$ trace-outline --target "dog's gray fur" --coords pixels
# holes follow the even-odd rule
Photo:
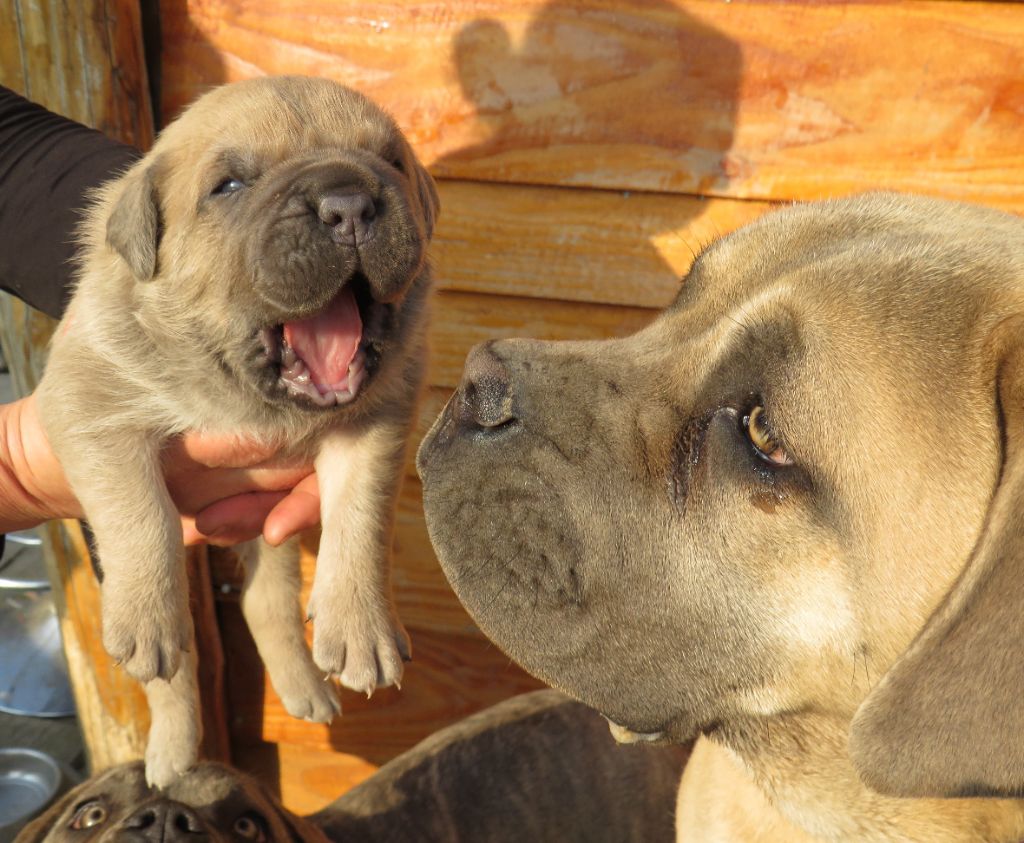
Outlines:
[[[482,629],[530,672],[606,714],[621,738],[684,742],[702,735],[679,793],[679,838],[689,841],[1018,841],[1024,837],[1024,808],[1013,796],[1024,791],[1024,648],[1019,623],[1024,587],[1024,222],[1008,214],[930,199],[878,194],[779,210],[710,246],[697,258],[675,303],[644,331],[607,343],[498,341],[471,352],[462,383],[418,453],[428,525],[449,580]]]
[[[274,685],[292,715],[327,722],[340,707],[325,673],[339,675],[344,685],[366,692],[399,681],[410,644],[392,608],[388,562],[394,505],[423,371],[429,275],[425,252],[438,206],[435,188],[392,119],[361,95],[327,80],[281,76],[236,83],[207,93],[162,133],[153,150],[123,176],[102,187],[84,225],[82,267],[69,311],[57,330],[38,397],[46,431],[92,527],[103,571],[103,644],[146,687],[153,723],[146,752],[150,781],[165,785],[195,761],[199,725],[192,640],[180,525],[162,480],[159,451],[168,438],[187,430],[236,434],[283,446],[286,453],[315,460],[322,498],[323,533],[308,614],[316,619],[312,659],[304,644],[298,601],[297,545],[274,549],[259,541],[241,550],[247,574],[241,604]],[[265,330],[321,312],[346,285],[359,284],[370,377],[351,403],[321,408],[284,385]],[[371,238],[345,241],[317,209],[331,192],[362,191],[376,203]],[[227,195],[217,188],[232,177],[244,186]]]

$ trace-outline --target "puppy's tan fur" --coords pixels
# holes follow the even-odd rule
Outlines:
[[[699,741],[679,791],[678,838],[701,843],[732,841],[1018,841],[1024,838],[1024,804],[1014,797],[1024,792],[1024,660],[1019,619],[1024,597],[1024,221],[999,212],[915,197],[871,195],[780,210],[710,246],[696,261],[675,303],[645,330],[622,340],[590,343],[497,342],[471,353],[462,385],[420,449],[427,522],[447,575],[482,629],[531,672],[605,713],[625,739]],[[769,426],[751,431],[758,406]]]
[[[326,80],[282,76],[239,83],[209,92],[163,132],[152,151],[121,178],[101,188],[83,229],[83,257],[77,290],[55,338],[39,396],[46,431],[93,528],[103,573],[103,644],[145,686],[154,717],[146,756],[149,780],[165,785],[194,761],[198,737],[193,649],[179,522],[162,480],[159,451],[168,438],[187,430],[237,434],[281,446],[298,457],[315,459],[322,498],[323,534],[308,614],[316,618],[312,659],[303,641],[296,544],[274,549],[259,541],[241,549],[246,575],[241,605],[275,687],[293,716],[329,721],[340,706],[325,673],[339,675],[343,684],[365,692],[399,681],[410,646],[391,604],[388,561],[394,504],[423,369],[429,274],[425,251],[438,205],[434,186],[392,120],[363,96]],[[371,374],[352,402],[321,408],[286,388],[272,357],[274,326],[309,317],[358,284]],[[377,207],[370,239],[347,241],[322,209],[325,195],[363,191]]]

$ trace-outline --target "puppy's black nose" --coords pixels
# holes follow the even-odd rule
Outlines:
[[[369,236],[377,211],[373,198],[367,193],[360,191],[338,191],[326,192],[318,201],[317,210],[319,219],[332,228],[332,236],[336,242],[362,244]]]
[[[489,342],[476,346],[468,356],[459,390],[456,413],[459,421],[463,425],[491,431],[507,426],[516,421],[513,405],[513,394],[509,371],[494,349],[494,344]]]
[[[208,830],[202,819],[189,807],[176,801],[162,800],[145,805],[121,823],[126,837],[151,843],[174,843],[174,841],[196,840],[196,835],[206,835]]]

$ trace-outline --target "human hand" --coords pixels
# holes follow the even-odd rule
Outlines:
[[[168,488],[181,513],[186,544],[207,543],[226,546],[261,535],[275,546],[302,530],[320,523],[320,502],[317,481],[312,465],[276,458],[272,447],[234,436],[201,435],[193,432],[171,441],[161,456]]]
[[[232,436],[215,436],[190,433],[170,441],[161,456],[169,492],[181,515],[186,544],[209,543],[225,546],[262,535],[272,544],[279,544],[292,535],[319,522],[319,494],[312,464],[276,459],[273,447]],[[53,518],[82,517],[83,513],[39,422],[34,395],[0,407],[0,531],[23,529]]]

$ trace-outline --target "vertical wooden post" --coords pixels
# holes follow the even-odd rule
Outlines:
[[[0,0],[0,83],[55,111],[146,150],[153,142],[153,120],[142,45],[140,9],[137,0],[83,0],[72,5],[55,0]],[[60,618],[66,657],[92,771],[142,756],[150,717],[140,686],[110,660],[101,643],[100,592],[90,564],[87,545],[78,522],[51,523],[42,531],[51,581]],[[205,756],[227,760],[228,748],[222,686],[222,658],[205,551],[188,554],[204,695]],[[55,322],[6,294],[0,294],[0,339],[18,396],[34,390],[43,370],[46,346]]]

